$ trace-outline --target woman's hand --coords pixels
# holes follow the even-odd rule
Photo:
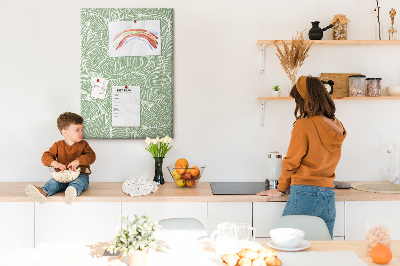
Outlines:
[[[264,202],[265,204],[269,199],[274,198],[279,198],[284,194],[277,189],[270,189],[272,190],[263,191],[256,194],[258,196],[267,196]]]

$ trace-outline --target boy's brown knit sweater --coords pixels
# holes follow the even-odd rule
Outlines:
[[[80,172],[89,175],[91,171],[90,170],[90,165],[95,161],[96,157],[94,152],[89,145],[87,141],[83,140],[75,143],[71,146],[67,144],[63,139],[59,141],[54,143],[51,148],[47,151],[43,153],[42,159],[42,163],[46,166],[50,167],[52,162],[56,160],[58,162],[66,166],[67,167],[70,163],[76,159],[79,161]],[[88,169],[88,173],[86,173],[86,169]]]
[[[293,128],[290,142],[286,157],[283,159],[281,175],[279,179],[278,189],[281,191],[286,191],[290,185],[309,185],[327,187],[334,187],[333,181],[335,178],[335,170],[341,156],[341,147],[347,133],[340,122],[336,118],[334,122],[324,117],[316,116],[312,116],[314,117],[298,119]]]

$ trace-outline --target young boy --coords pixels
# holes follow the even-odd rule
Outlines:
[[[57,126],[61,133],[65,139],[54,143],[52,147],[47,151],[43,153],[42,160],[44,166],[53,167],[62,171],[71,168],[73,172],[79,167],[81,169],[80,174],[75,180],[69,183],[62,183],[58,182],[52,178],[42,187],[38,187],[33,185],[27,185],[25,188],[26,194],[35,201],[42,204],[46,202],[48,197],[60,191],[65,191],[65,203],[72,204],[73,200],[89,187],[89,183],[90,165],[95,161],[96,155],[89,145],[87,141],[83,140],[83,118],[75,113],[65,112],[58,117],[57,122]]]

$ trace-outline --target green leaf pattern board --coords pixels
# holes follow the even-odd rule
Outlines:
[[[81,13],[81,57],[80,61],[81,83],[81,114],[84,119],[84,139],[104,139],[113,138],[117,139],[130,138],[137,138],[173,136],[173,13],[171,8],[82,8]],[[160,20],[161,50],[161,55],[133,56],[110,57],[109,46],[109,22],[122,21],[143,21],[146,20]],[[140,86],[140,127],[112,127],[112,90],[113,86]],[[107,80],[106,98],[102,99],[92,97],[92,79]]]

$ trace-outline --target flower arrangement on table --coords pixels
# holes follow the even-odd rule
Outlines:
[[[168,136],[164,136],[166,137],[160,139],[159,137],[154,138],[156,139],[151,139],[147,137],[145,140],[146,144],[149,145],[148,148],[144,148],[147,150],[154,156],[152,157],[165,157],[165,155],[172,147],[173,146],[169,146],[173,139]]]
[[[147,253],[149,248],[153,248],[157,250],[157,251],[161,251],[165,244],[162,240],[157,240],[154,236],[154,232],[160,228],[157,222],[152,221],[148,216],[137,216],[136,213],[132,221],[125,217],[119,217],[122,222],[122,226],[118,233],[113,240],[112,240],[107,248],[107,250],[113,253],[116,253],[116,251],[120,251],[124,253],[129,257],[130,261],[135,259],[135,255],[137,257],[143,256],[147,257]]]
[[[148,147],[144,149],[148,150],[153,156],[155,161],[155,175],[153,180],[161,185],[165,183],[163,176],[162,169],[163,158],[164,158],[166,154],[172,147],[170,144],[172,140],[173,139],[168,136],[164,136],[166,137],[160,139],[159,136],[155,139],[146,138],[145,141],[148,146]]]

